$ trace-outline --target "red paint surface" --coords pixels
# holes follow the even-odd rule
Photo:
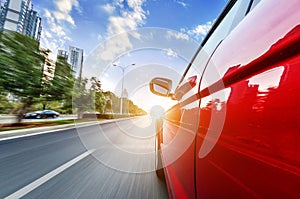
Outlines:
[[[203,78],[207,80],[207,87],[201,87],[200,115],[198,119],[198,107],[186,108],[177,106],[177,110],[170,111],[166,118],[172,118],[168,121],[178,126],[173,126],[169,124],[164,126],[164,142],[169,148],[162,151],[167,172],[169,189],[173,191],[175,198],[192,198],[196,196],[200,198],[300,198],[300,56],[300,0],[283,1],[262,0],[258,5],[230,34],[219,46],[209,62],[219,71],[220,76],[215,78],[208,78],[210,74],[206,71]],[[196,135],[196,148],[194,148],[194,141],[189,140]],[[178,134],[185,135],[190,139],[184,141],[185,137]],[[174,154],[181,154],[176,159]],[[199,121],[199,127],[195,121]],[[207,151],[201,154],[201,150]],[[182,153],[177,151],[183,149]],[[186,143],[191,143],[186,147]]]

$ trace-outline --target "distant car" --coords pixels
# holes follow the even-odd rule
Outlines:
[[[38,111],[27,113],[24,115],[25,120],[26,119],[35,119],[50,118],[54,118],[59,117],[59,113],[55,111],[51,110],[41,110],[43,111]]]

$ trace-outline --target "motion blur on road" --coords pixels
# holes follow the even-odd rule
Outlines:
[[[103,124],[97,124],[42,134],[38,135],[0,141],[0,188],[0,198],[18,198],[22,197],[27,198],[168,198],[166,187],[165,183],[156,177],[154,169],[154,125],[150,117],[146,116],[137,118],[124,120]]]

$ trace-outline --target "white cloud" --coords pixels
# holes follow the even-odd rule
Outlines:
[[[60,10],[62,12],[69,12],[73,9],[71,8],[74,7],[79,11],[81,10],[79,5],[78,0],[57,0],[55,3],[56,7],[57,5],[58,10]]]
[[[58,0],[54,2],[57,9],[58,10],[54,11],[54,15],[58,21],[66,21],[72,25],[75,26],[75,22],[71,15],[70,14],[73,8],[74,7],[78,12],[82,12],[81,11],[79,4],[77,0]]]
[[[112,15],[114,13],[115,9],[115,7],[110,4],[106,4],[101,7],[101,8],[109,14]]]
[[[171,31],[167,31],[167,35],[166,36],[168,39],[173,38],[184,40],[189,40],[189,36],[187,34],[180,32]]]
[[[128,34],[124,33],[122,34],[120,34],[116,37],[112,39],[107,40],[107,42],[105,43],[103,52],[100,54],[100,58],[103,60],[107,60],[111,61],[115,59],[117,55],[123,54],[127,51],[131,49],[133,46],[130,41]]]
[[[123,5],[123,0],[117,0],[112,4],[110,6],[120,9],[121,16],[110,16],[108,20],[109,24],[108,25],[107,31],[109,35],[117,34],[120,33],[135,29],[140,26],[144,24],[146,19],[146,13],[143,9],[142,7],[146,0],[127,0],[127,2],[129,9],[125,9]]]
[[[97,34],[97,40],[98,42],[102,42],[103,40],[103,36],[101,34]]]
[[[55,18],[54,14],[52,14],[49,10],[45,9],[44,11],[44,15],[46,19],[46,24],[47,22],[48,29],[44,30],[44,31],[48,33],[44,35],[46,36],[48,35],[52,34],[51,35],[55,34],[57,36],[62,37],[66,37],[66,32],[65,32],[63,27],[58,23],[56,18]]]
[[[105,47],[106,51],[105,50],[101,56],[103,60],[108,60],[112,59],[120,53],[123,53],[133,47],[129,38],[129,34],[135,38],[139,39],[140,35],[135,31],[127,34],[126,32],[136,29],[144,24],[147,17],[147,12],[143,9],[143,5],[147,0],[127,0],[126,2],[128,7],[125,8],[124,4],[124,0],[116,0],[110,4],[106,4],[101,8],[106,10],[107,12],[113,14],[112,10],[113,11],[118,11],[119,15],[113,15],[108,18],[107,32],[107,36],[110,37],[113,35],[120,34],[117,40],[107,42]]]
[[[61,21],[65,21],[69,23],[73,26],[75,26],[75,22],[73,18],[69,15],[67,13],[56,11],[54,11],[53,14],[56,19],[56,20]]]
[[[182,1],[177,0],[173,1],[180,5],[184,7],[185,9],[188,5],[188,4]]]
[[[170,57],[178,57],[178,54],[170,48],[166,49],[164,49],[165,54]]]
[[[45,30],[44,29],[43,33],[45,36],[45,37],[50,39],[54,37],[52,35],[49,31]]]
[[[210,30],[212,26],[212,22],[208,21],[210,22],[205,23],[207,24],[202,24],[198,25],[194,28],[189,30],[186,30],[182,29],[183,32],[185,32],[192,37],[199,41],[199,40],[203,40],[203,39],[209,31]]]
[[[75,9],[79,12],[81,12],[81,9],[78,0],[57,0],[53,1],[55,8],[54,10],[44,9],[43,13],[45,21],[43,23],[43,28],[41,40],[41,46],[44,48],[49,48],[52,52],[51,58],[56,59],[56,53],[59,48],[65,48],[64,46],[67,41],[71,41],[71,39],[68,35],[68,26],[64,23],[66,22],[74,27],[76,26],[75,21],[71,15],[72,10]]]

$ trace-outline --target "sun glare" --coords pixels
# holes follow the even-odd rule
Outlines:
[[[158,118],[163,117],[165,110],[162,106],[158,105],[156,105],[152,107],[150,111],[150,116],[154,118]]]
[[[170,98],[158,96],[150,92],[148,85],[143,85],[145,86],[141,87],[129,96],[132,101],[147,112],[151,114],[151,111],[153,111],[153,108],[156,107],[160,107],[165,111],[167,110],[175,104],[178,101],[172,100]]]

